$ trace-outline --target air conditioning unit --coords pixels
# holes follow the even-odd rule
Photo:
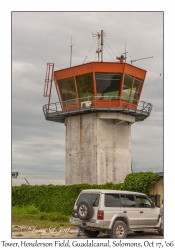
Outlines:
[[[91,101],[84,101],[86,102],[81,102],[81,108],[84,108],[92,106],[91,105]]]

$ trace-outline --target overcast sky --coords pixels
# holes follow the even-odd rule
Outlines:
[[[49,101],[43,97],[43,93],[46,70],[46,62],[54,62],[56,71],[70,66],[70,55],[71,35],[72,37],[73,50],[72,57],[72,66],[82,64],[87,56],[86,62],[93,61],[97,61],[97,53],[95,53],[97,47],[96,38],[92,36],[103,29],[105,33],[104,53],[103,57],[105,61],[115,61],[116,56],[120,56],[125,50],[125,43],[126,41],[127,63],[135,59],[140,59],[154,56],[152,58],[135,61],[134,65],[148,71],[140,100],[150,102],[153,106],[151,114],[145,121],[136,123],[132,125],[132,163],[133,171],[149,171],[158,172],[163,171],[163,38],[163,12],[48,12],[13,12],[12,15],[12,171],[19,171],[19,178],[65,179],[65,124],[46,121],[41,107]],[[51,102],[57,102],[58,98],[56,94],[55,86],[53,86]]]

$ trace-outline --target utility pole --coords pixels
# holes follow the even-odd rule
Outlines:
[[[30,184],[26,178],[24,178],[27,184],[30,185]]]

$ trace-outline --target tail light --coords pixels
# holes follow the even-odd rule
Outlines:
[[[103,220],[104,216],[104,211],[102,210],[98,210],[97,217],[98,220]]]
[[[77,217],[77,210],[72,210],[72,215],[73,217]]]

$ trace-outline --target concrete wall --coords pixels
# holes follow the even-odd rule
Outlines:
[[[151,185],[149,192],[150,195],[160,195],[160,205],[162,204],[163,194],[163,177],[159,177],[159,178],[156,182],[155,184]]]
[[[65,124],[66,126],[66,183],[67,185],[80,183],[101,184],[108,182],[118,183],[123,182],[127,174],[131,173],[131,124],[135,121],[133,117],[125,115],[106,113],[92,113],[90,114],[85,114],[77,116],[73,116],[66,118]]]

